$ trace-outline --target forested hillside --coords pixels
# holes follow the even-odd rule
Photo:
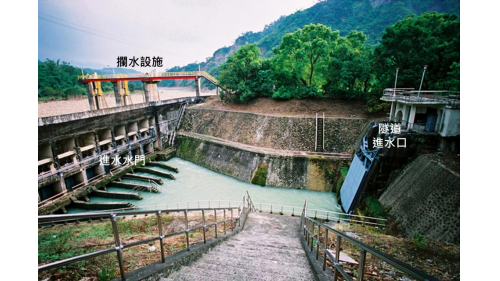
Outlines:
[[[419,15],[428,11],[442,12],[460,15],[460,0],[442,0],[438,1],[426,0],[329,0],[320,2],[308,9],[300,11],[288,16],[284,16],[266,26],[262,32],[248,32],[238,37],[233,45],[221,48],[214,52],[213,56],[201,63],[201,69],[207,71],[217,77],[219,73],[219,65],[226,60],[228,56],[246,44],[255,43],[259,48],[262,57],[267,58],[273,55],[272,48],[280,44],[283,36],[309,24],[322,24],[334,30],[339,30],[341,36],[346,36],[351,30],[362,31],[366,37],[366,44],[373,47],[380,42],[386,27],[412,14]],[[182,67],[177,66],[167,71],[198,71],[198,64],[193,63]],[[192,81],[178,81],[173,80],[161,82],[162,86],[172,86],[189,85]],[[209,87],[209,82],[203,85]]]
[[[368,111],[375,111],[383,109],[384,103],[380,103],[380,97],[384,88],[393,87],[397,68],[399,71],[397,87],[406,88],[418,88],[421,81],[423,89],[432,89],[460,91],[460,23],[456,15],[433,12],[427,12],[417,17],[411,15],[387,27],[380,43],[374,48],[367,44],[367,36],[362,32],[353,30],[343,37],[339,31],[321,24],[309,24],[283,36],[281,43],[272,50],[273,54],[270,58],[262,58],[258,44],[247,44],[228,57],[227,61],[220,65],[219,83],[224,89],[220,97],[231,101],[243,103],[259,96],[268,96],[277,99],[320,97],[359,98],[368,101]],[[422,81],[424,66],[428,75]]]
[[[38,61],[38,100],[51,99],[65,99],[74,96],[86,95],[86,90],[84,85],[77,82],[77,76],[82,74],[82,70],[85,74],[89,73],[106,74],[112,74],[114,69],[106,68],[100,70],[87,68],[81,69],[71,65],[66,62],[58,60],[56,61],[48,59],[45,62]],[[139,73],[137,71],[130,69],[115,68],[115,74]],[[100,85],[105,92],[114,90],[111,82],[104,82]],[[131,82],[128,88],[132,91],[142,88],[142,83],[138,82]]]

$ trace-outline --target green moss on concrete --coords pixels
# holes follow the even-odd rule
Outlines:
[[[343,183],[347,175],[349,167],[341,167],[340,170],[340,177],[338,181],[337,180],[336,191],[336,197],[339,198],[340,198],[340,190]]]
[[[380,218],[387,218],[387,215],[384,208],[380,202],[377,198],[372,196],[367,196],[363,201],[364,213],[365,215]]]
[[[259,164],[256,169],[252,178],[251,183],[254,184],[264,186],[266,185],[266,182],[268,170],[268,164],[266,163],[261,163],[263,164]]]

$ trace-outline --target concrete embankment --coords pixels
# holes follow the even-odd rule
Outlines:
[[[240,112],[234,112],[195,108],[187,108],[184,115],[181,126],[181,132],[187,132],[211,136],[234,142],[260,147],[284,150],[305,151],[315,151],[316,118],[282,117]],[[333,118],[326,116],[325,121],[325,151],[338,153],[349,152],[357,148],[357,139],[368,120],[357,118]]]
[[[323,191],[331,191],[340,178],[340,168],[347,165],[353,155],[345,154],[320,155],[312,153],[310,154],[303,152],[266,149],[244,145],[204,136],[196,136],[192,134],[180,133],[176,138],[177,149],[176,156],[225,175],[248,182],[261,185]]]
[[[432,160],[426,155],[421,155],[406,167],[392,182],[380,198],[380,202],[385,206],[390,208],[390,212],[403,226],[406,235],[411,236],[416,232],[432,240],[457,244],[460,245],[460,176],[443,165]]]

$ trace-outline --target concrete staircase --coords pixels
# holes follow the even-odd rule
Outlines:
[[[244,229],[239,233],[222,244],[217,246],[197,260],[182,267],[167,278],[160,278],[159,281],[176,280],[277,280],[315,280],[314,276],[311,270],[305,253],[300,243],[299,236],[299,217],[294,217],[257,213],[250,213]]]

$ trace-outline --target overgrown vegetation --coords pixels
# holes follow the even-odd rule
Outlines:
[[[268,165],[267,163],[263,163],[258,165],[256,171],[255,171],[251,181],[252,185],[253,184],[264,186],[266,185],[266,182],[268,170]]]
[[[440,280],[460,280],[460,247],[455,245],[428,240],[417,233],[412,237],[406,238],[402,236],[387,235],[387,229],[376,228],[355,224],[341,223],[334,227],[337,231],[355,233],[358,240],[378,250],[425,272],[435,277]],[[389,265],[373,255],[367,253],[366,266],[365,271],[367,280],[404,280],[404,276],[409,277],[408,275]],[[354,259],[359,261],[359,248],[353,244],[343,240],[341,250]],[[347,263],[342,267],[353,275],[357,270],[359,265]],[[329,235],[329,241],[330,249],[335,249],[335,235]],[[324,234],[322,233],[319,238],[324,240]]]
[[[399,67],[398,87],[417,88],[420,82],[424,65],[428,65],[426,78],[423,85],[423,89],[459,90],[460,44],[460,30],[458,17],[453,14],[425,13],[418,17],[412,15],[387,28],[380,44],[373,48],[366,44],[368,38],[364,33],[353,30],[345,36],[321,24],[311,24],[283,36],[281,43],[272,50],[273,54],[270,58],[262,58],[257,44],[246,44],[229,57],[220,67],[219,83],[226,88],[226,96],[221,94],[223,98],[242,103],[259,96],[268,96],[279,99],[319,97],[360,98],[368,101],[368,111],[377,111],[385,108],[379,99],[384,88],[391,86],[395,78],[395,70]]]
[[[114,238],[111,224],[109,220],[102,221],[81,222],[77,224],[61,225],[39,228],[38,233],[38,261],[39,265],[105,249],[114,247]],[[64,280],[85,280],[84,277],[91,278],[88,280],[110,280],[119,276],[120,274],[115,252],[94,258],[73,263],[39,273],[39,279]],[[158,235],[157,216],[153,215],[145,217],[129,217],[117,220],[117,227],[123,245],[154,237]],[[152,242],[148,244],[144,244],[125,249],[123,253],[124,268],[126,273],[160,260],[159,242]],[[180,216],[163,214],[161,219],[164,234],[176,232],[183,230],[185,226],[184,216],[181,212]],[[164,241],[166,256],[186,248],[185,234],[168,237]],[[189,233],[190,243],[198,243],[203,241],[203,233],[201,229]],[[201,215],[192,215],[188,219],[200,226],[202,222]],[[214,237],[215,227],[209,227],[206,234],[207,239]],[[206,219],[209,224],[214,221],[214,215],[207,215]],[[224,233],[223,227],[219,224],[218,233]],[[228,230],[235,225],[228,222],[226,226]],[[155,250],[150,250],[149,246],[155,246]]]
[[[377,198],[373,196],[367,196],[363,201],[360,207],[363,211],[361,212],[366,216],[381,218],[387,219],[387,214],[383,206]]]
[[[341,167],[340,170],[340,178],[337,182],[336,189],[336,195],[337,199],[340,199],[340,190],[345,179],[347,175],[349,168],[350,167]]]

